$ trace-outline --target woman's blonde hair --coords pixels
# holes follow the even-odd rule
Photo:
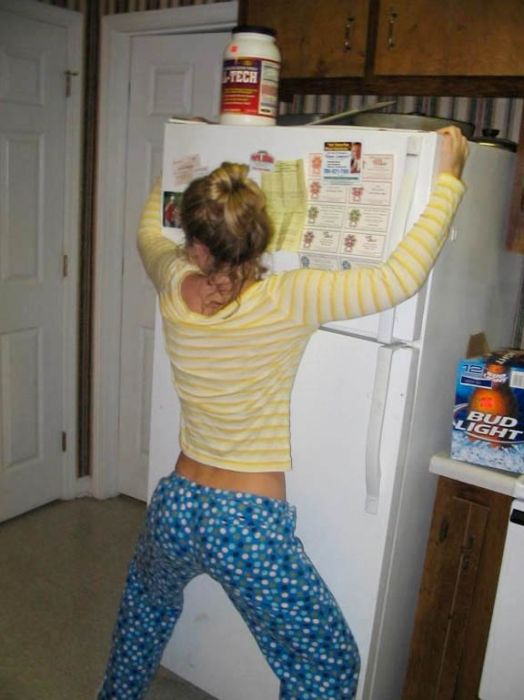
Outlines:
[[[265,196],[256,183],[247,176],[249,169],[246,165],[226,162],[206,176],[192,181],[184,193],[181,208],[181,219],[186,238],[187,246],[196,241],[206,245],[214,260],[214,272],[227,271],[234,284],[247,279],[259,279],[265,270],[259,260],[268,246],[272,233],[271,223],[266,210]]]

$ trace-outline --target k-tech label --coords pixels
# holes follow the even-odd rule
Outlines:
[[[224,60],[222,80],[222,97],[221,112],[263,116],[272,116],[276,115],[278,75],[278,63],[264,59],[250,58]]]

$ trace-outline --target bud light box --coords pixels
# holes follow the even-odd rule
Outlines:
[[[461,360],[457,368],[456,391],[452,433],[451,458],[516,473],[524,473],[524,351],[512,350],[503,350]]]

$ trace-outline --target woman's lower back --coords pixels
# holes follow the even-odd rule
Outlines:
[[[176,463],[175,471],[192,482],[217,489],[250,493],[271,498],[285,499],[286,495],[284,472],[239,472],[216,467],[204,464],[193,459],[181,452]]]

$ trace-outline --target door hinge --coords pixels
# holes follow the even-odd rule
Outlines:
[[[68,255],[64,253],[63,257],[62,270],[63,276],[64,278],[68,276]]]
[[[67,450],[67,434],[64,430],[63,432],[62,430],[61,439],[62,452],[66,452]]]
[[[72,77],[75,77],[79,75],[78,71],[65,70],[67,71],[64,71],[66,83],[65,90],[66,97],[70,97],[71,93],[71,86],[72,82],[71,81]]]

